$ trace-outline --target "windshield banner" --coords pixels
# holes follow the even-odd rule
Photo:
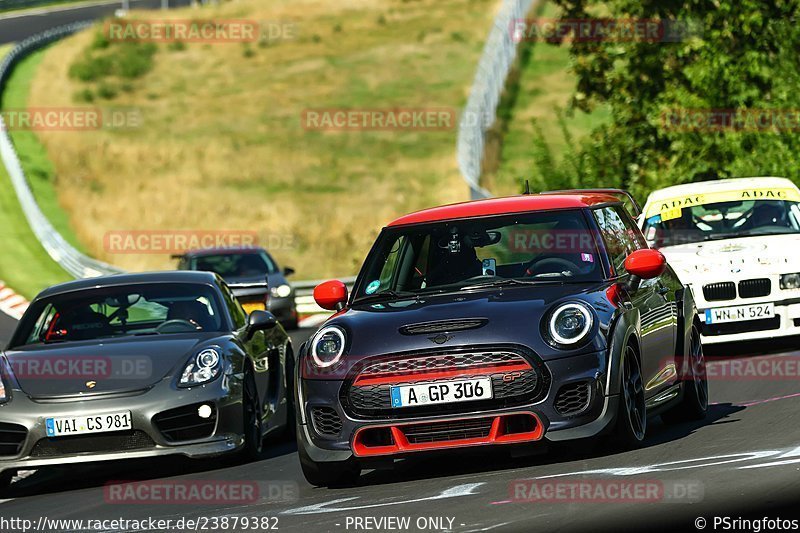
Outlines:
[[[665,199],[652,203],[647,209],[644,217],[649,218],[660,214],[662,222],[681,217],[683,208],[725,202],[734,202],[751,200],[767,200],[800,201],[800,193],[796,188],[787,187],[783,188],[756,188],[702,193]]]

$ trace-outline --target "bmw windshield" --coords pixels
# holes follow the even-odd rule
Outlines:
[[[365,265],[361,285],[357,288],[356,299],[361,300],[382,295],[399,297],[424,293],[466,289],[484,286],[595,281],[602,279],[602,269],[595,241],[582,212],[578,210],[557,211],[454,220],[386,229],[381,235]]]
[[[711,203],[675,208],[647,217],[643,230],[646,239],[653,247],[663,247],[711,240],[781,234],[800,234],[800,203],[795,201],[775,200],[736,200]]]

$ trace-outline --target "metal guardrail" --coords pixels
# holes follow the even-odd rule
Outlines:
[[[470,187],[472,199],[491,197],[491,193],[480,185],[481,170],[487,132],[496,119],[496,112],[500,97],[504,89],[507,76],[514,62],[517,52],[517,43],[512,32],[512,26],[515,20],[524,19],[535,0],[505,0],[496,17],[483,51],[466,105],[459,123],[457,142],[457,160],[462,176]]]
[[[82,254],[66,241],[51,224],[38,205],[27,180],[21,163],[2,117],[0,115],[0,156],[8,173],[25,216],[33,232],[50,257],[72,276],[78,278],[96,277],[102,275],[121,273],[120,269]],[[16,64],[31,53],[52,42],[74,33],[91,25],[92,21],[83,21],[55,28],[28,38],[17,44],[0,63],[0,97]]]
[[[0,12],[14,9],[29,8],[41,6],[49,6],[69,3],[77,0],[0,0]]]
[[[313,295],[313,288],[324,280],[315,280],[311,281],[300,281],[291,284],[295,290],[295,301],[297,308],[298,314],[305,315],[330,314],[330,311],[325,310],[318,306],[314,300]],[[356,279],[355,277],[348,277],[346,278],[338,278],[347,285],[348,291],[351,291]]]

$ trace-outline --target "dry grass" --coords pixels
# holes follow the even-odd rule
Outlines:
[[[144,127],[133,131],[47,132],[40,135],[55,166],[58,197],[83,245],[93,255],[131,270],[173,267],[167,255],[106,253],[102,237],[109,230],[148,229],[168,230],[191,229],[255,230],[264,237],[277,236],[291,244],[275,251],[277,259],[298,269],[298,279],[355,273],[380,227],[397,215],[428,206],[465,199],[468,195],[455,163],[455,131],[314,132],[303,129],[299,115],[306,108],[460,107],[464,104],[478,58],[498,4],[497,0],[316,0],[235,0],[218,7],[170,12],[172,18],[240,18],[292,22],[296,37],[263,45],[223,44],[187,44],[185,50],[174,50],[160,44],[153,70],[111,101],[97,102],[101,106],[135,106],[143,111]],[[87,86],[68,78],[67,70],[94,37],[90,30],[60,43],[47,52],[31,88],[30,106],[82,105],[73,96]],[[163,17],[161,12],[137,15],[142,18]]]

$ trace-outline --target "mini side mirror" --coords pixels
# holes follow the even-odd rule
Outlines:
[[[341,310],[347,302],[348,292],[344,283],[338,280],[331,280],[319,284],[314,290],[313,296],[317,304],[324,309],[336,311]]]

